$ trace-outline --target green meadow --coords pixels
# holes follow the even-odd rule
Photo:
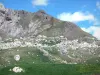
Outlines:
[[[43,55],[43,53],[38,50],[34,48],[34,51],[33,48],[29,47],[31,48],[27,47],[24,48],[20,47],[16,47],[18,48],[8,49],[10,50],[5,50],[0,52],[0,57],[3,57],[7,60],[0,59],[0,75],[100,75],[100,65],[99,63],[93,64],[67,64],[62,63],[62,64],[57,61],[52,61],[47,57]],[[12,71],[9,70],[14,68],[15,67],[21,67],[24,71],[25,72],[16,73]],[[19,54],[21,58],[20,59],[19,61],[15,61],[13,57],[15,57],[13,56],[17,54]],[[7,62],[8,59],[11,62]],[[16,50],[20,49],[19,50],[19,51]]]

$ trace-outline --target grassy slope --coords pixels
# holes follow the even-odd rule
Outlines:
[[[39,50],[31,48],[26,47],[24,48],[15,48],[8,51],[8,50],[0,52],[1,53],[0,56],[2,56],[6,59],[11,61],[11,63],[9,64],[5,62],[7,61],[3,60],[0,60],[0,62],[3,66],[0,66],[0,75],[93,75],[100,74],[100,64],[87,64],[89,65],[83,64],[84,65],[80,64],[73,64],[75,65],[69,64],[55,64],[55,62],[49,60],[49,58],[44,56],[43,55]],[[18,66],[24,69],[25,71],[26,72],[16,73],[9,71],[9,69],[11,69],[16,66],[17,66]],[[19,54],[21,56],[21,60],[17,62],[14,60],[13,56],[17,54]],[[15,51],[19,49],[21,51]],[[10,54],[8,53],[9,51],[10,53]],[[6,67],[3,67],[5,66],[6,64]],[[30,52],[29,54],[27,53]]]

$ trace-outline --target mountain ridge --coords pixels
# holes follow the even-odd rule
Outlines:
[[[86,32],[85,32],[75,24],[71,22],[66,21],[62,21],[53,17],[52,16],[47,14],[44,10],[40,10],[36,12],[33,13],[22,10],[18,10],[17,12],[17,10],[9,9],[6,8],[1,4],[0,15],[1,20],[0,21],[0,32],[1,30],[0,35],[2,39],[3,37],[3,39],[7,37],[7,38],[10,37],[14,38],[25,37],[33,36],[34,37],[40,34],[40,35],[44,35],[50,37],[63,36],[69,39],[69,40],[78,39],[86,37],[94,38],[95,40],[97,39],[90,34]]]

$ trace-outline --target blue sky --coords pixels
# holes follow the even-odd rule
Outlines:
[[[49,14],[55,17],[65,21],[70,21],[75,23],[79,26],[85,31],[90,33],[99,39],[100,39],[100,0],[0,0],[1,4],[2,2],[6,8],[9,8],[17,10],[25,10],[31,12],[35,12],[39,10],[39,9],[43,9],[45,11]]]

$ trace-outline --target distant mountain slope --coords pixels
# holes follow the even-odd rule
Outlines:
[[[45,11],[41,10],[38,11],[34,13],[23,11],[25,10],[20,10],[20,11],[4,8],[3,4],[2,6],[1,4],[0,13],[0,35],[3,39],[9,37],[34,37],[41,34],[42,35],[48,36],[49,37],[62,36],[66,37],[70,40],[84,38],[88,37],[93,38],[96,40],[96,38],[91,35],[92,34],[87,33],[82,30],[78,26],[71,22],[63,21],[57,19],[47,14],[46,13]]]

